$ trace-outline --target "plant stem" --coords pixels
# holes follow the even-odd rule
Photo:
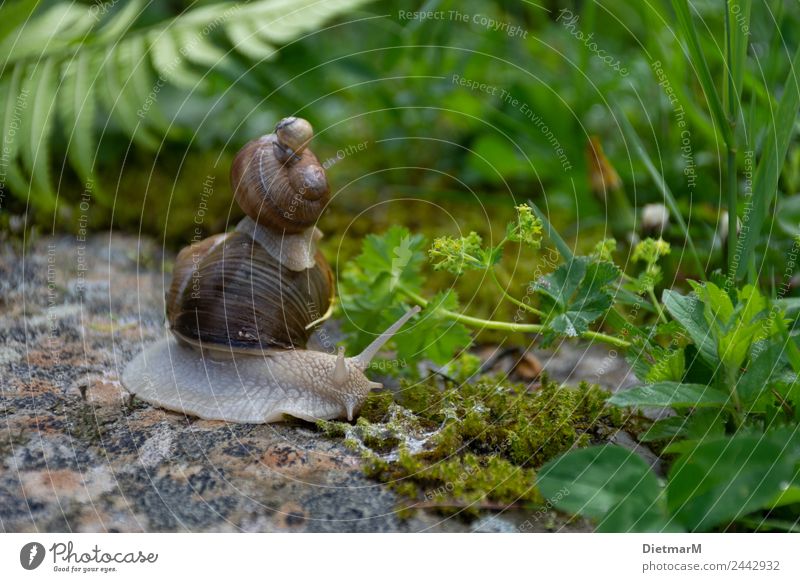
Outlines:
[[[497,285],[504,297],[511,302],[521,308],[531,313],[543,318],[546,317],[545,313],[517,299],[509,294],[497,277],[495,269],[490,267],[489,269],[491,277]]]
[[[547,331],[547,327],[540,324],[526,324],[483,319],[465,315],[442,308],[438,310],[441,315],[447,318],[478,329],[489,329],[514,332],[541,333]],[[630,342],[619,338],[598,332],[588,331],[581,334],[581,338],[599,341],[616,347],[627,348],[631,346]],[[410,299],[424,308],[430,303],[427,299],[401,285],[397,288]]]
[[[738,225],[737,202],[736,163],[737,146],[736,141],[737,107],[738,95],[735,88],[733,66],[734,68],[732,40],[733,28],[731,24],[731,9],[727,6],[725,18],[726,40],[727,95],[728,117],[727,122],[730,129],[726,142],[727,150],[726,171],[727,193],[728,229],[727,248],[727,261],[729,280],[735,281],[736,273],[738,265],[735,264],[735,257],[738,240]]]
[[[659,318],[663,323],[668,323],[668,321],[658,300],[653,289],[648,287],[648,294],[651,300],[651,301],[655,308]]]

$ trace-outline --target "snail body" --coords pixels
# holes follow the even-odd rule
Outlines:
[[[121,382],[130,393],[154,405],[202,418],[247,423],[278,422],[286,415],[308,420],[354,417],[369,392],[381,385],[368,379],[364,373],[372,357],[420,308],[411,309],[358,356],[345,357],[343,347],[336,355],[305,349],[314,327],[330,315],[334,285],[332,271],[316,245],[323,234],[314,226],[329,201],[330,191],[323,167],[307,146],[313,135],[312,126],[300,118],[287,118],[278,123],[275,132],[248,143],[235,157],[230,174],[235,199],[247,216],[231,232],[215,235],[180,250],[166,300],[169,329],[163,338],[142,352],[125,367]]]

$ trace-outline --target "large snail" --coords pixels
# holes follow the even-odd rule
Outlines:
[[[280,422],[287,415],[307,420],[342,418],[353,419],[370,390],[382,385],[369,380],[364,373],[374,355],[420,308],[410,310],[356,357],[345,357],[343,347],[333,354],[305,349],[314,326],[329,316],[333,293],[333,273],[316,246],[322,233],[314,226],[330,198],[326,175],[316,156],[306,147],[313,136],[311,125],[304,119],[289,117],[276,124],[275,132],[248,143],[236,156],[230,173],[235,199],[247,216],[229,233],[215,235],[183,249],[177,258],[167,299],[168,335],[131,360],[122,376],[122,384],[133,395],[158,406],[202,418],[248,423]]]

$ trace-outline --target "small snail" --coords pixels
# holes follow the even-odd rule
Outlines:
[[[130,393],[155,405],[203,418],[248,423],[280,422],[287,415],[307,420],[342,418],[353,419],[370,390],[382,385],[369,380],[364,373],[374,355],[420,308],[411,309],[356,357],[346,357],[341,347],[336,355],[305,349],[314,326],[330,316],[334,289],[332,271],[316,245],[322,234],[315,225],[331,194],[321,163],[307,147],[314,133],[307,120],[291,117],[278,122],[275,132],[248,143],[235,157],[230,174],[235,199],[247,216],[231,232],[215,235],[182,249],[177,258],[167,299],[168,335],[135,357],[123,372],[122,383]]]

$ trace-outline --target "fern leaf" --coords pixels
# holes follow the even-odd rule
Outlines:
[[[96,99],[94,89],[97,85],[95,79],[99,69],[93,61],[92,55],[86,51],[82,51],[64,67],[59,100],[59,112],[67,140],[67,155],[72,166],[85,184],[93,184],[98,197],[103,199],[94,171],[94,166],[98,143],[95,138],[94,123],[96,112]]]
[[[140,115],[134,103],[129,99],[129,95],[125,91],[125,83],[119,78],[125,71],[120,69],[118,60],[120,51],[116,50],[106,61],[103,67],[102,76],[105,81],[104,101],[109,112],[120,125],[126,134],[139,146],[152,152],[159,148],[159,141],[150,134],[143,122],[144,112]]]
[[[65,2],[54,6],[43,14],[28,21],[22,34],[7,36],[0,45],[0,54],[4,55],[6,63],[16,62],[22,59],[33,57],[40,59],[49,55],[61,52],[79,42],[91,29],[96,22],[88,15],[89,10],[86,6],[74,3]]]
[[[153,129],[161,137],[178,137],[179,131],[165,116],[158,102],[160,92],[162,88],[151,71],[147,54],[147,44],[143,36],[137,35],[131,37],[118,45],[118,67],[122,70],[128,72],[127,91],[130,106],[135,108],[137,116],[149,127]]]
[[[177,86],[193,90],[199,90],[204,83],[202,77],[187,66],[174,33],[168,29],[161,29],[148,34],[152,62],[159,75],[165,80]]]
[[[143,13],[147,5],[144,0],[128,0],[126,4],[109,18],[101,24],[97,31],[97,37],[98,41],[111,40],[117,39],[128,31],[135,23]]]
[[[24,168],[30,173],[32,193],[45,211],[52,211],[57,203],[52,188],[50,174],[50,136],[55,115],[55,106],[57,90],[55,60],[49,59],[35,65],[27,79],[23,81],[24,91],[28,91],[29,99],[28,110],[22,119],[21,136],[23,146],[20,153]]]
[[[187,59],[197,64],[210,69],[217,67],[227,59],[227,52],[211,42],[206,35],[199,32],[191,32],[187,30],[181,30],[176,32]]]
[[[7,1],[3,5],[3,18],[0,22],[0,39],[3,39],[16,30],[22,25],[28,22],[31,15],[39,3],[39,0],[23,0],[9,5]],[[15,35],[15,40],[18,40],[19,35]]]
[[[235,49],[246,57],[255,61],[267,60],[273,58],[277,53],[277,49],[273,46],[260,39],[258,35],[258,27],[253,23],[245,21],[235,21],[225,25],[225,30]]]
[[[331,17],[366,3],[371,0],[329,0],[325,1],[313,0],[266,0],[252,3],[245,9],[257,25],[258,32],[262,38],[276,44],[283,44],[293,40],[305,33],[319,28]]]
[[[27,195],[29,189],[27,181],[17,163],[20,141],[21,118],[27,98],[22,92],[21,80],[25,68],[23,64],[17,64],[14,68],[12,74],[4,79],[0,94],[6,98],[2,128],[3,132],[2,136],[3,152],[6,161],[5,168],[5,179],[0,184],[3,197],[8,184],[12,191],[24,200]]]

